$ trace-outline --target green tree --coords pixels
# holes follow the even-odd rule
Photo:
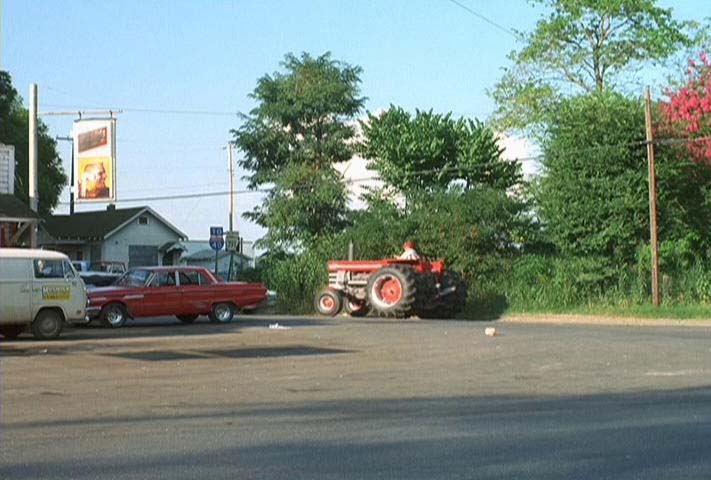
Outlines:
[[[649,238],[647,169],[644,124],[644,107],[641,99],[631,99],[612,92],[599,92],[563,101],[553,114],[546,138],[542,143],[544,173],[535,187],[536,203],[547,235],[563,254],[572,256],[604,257],[618,265],[633,263],[637,250]],[[658,203],[660,238],[668,240],[681,239],[696,232],[697,237],[707,229],[709,219],[703,193],[709,177],[698,166],[680,158],[669,148],[657,151]]]
[[[300,57],[288,53],[282,63],[284,71],[266,75],[259,79],[251,96],[258,104],[244,119],[243,125],[233,132],[237,146],[244,152],[244,159],[239,163],[250,172],[249,187],[255,189],[266,186],[272,186],[264,204],[247,213],[246,217],[269,229],[262,243],[270,248],[288,248],[307,244],[317,238],[341,230],[345,220],[347,201],[344,185],[334,168],[334,164],[350,159],[353,153],[354,127],[350,124],[365,103],[359,92],[361,68],[332,59],[329,52],[316,58],[304,52]]]
[[[674,21],[671,10],[658,7],[657,0],[533,0],[532,3],[544,5],[551,11],[546,17],[539,20],[533,32],[522,34],[523,48],[508,55],[514,66],[504,70],[503,76],[491,94],[498,107],[493,116],[496,124],[502,129],[527,129],[545,122],[546,113],[563,97],[618,87],[624,76],[642,65],[662,61],[692,41],[687,34],[693,23]]]
[[[28,147],[29,113],[22,105],[21,98],[13,86],[10,74],[4,71],[0,71],[0,143],[15,146],[16,174],[15,195],[29,204],[28,177]],[[41,120],[38,125],[38,168],[39,214],[48,215],[56,206],[62,190],[67,180],[57,148],[56,141],[49,135],[47,126]]]
[[[521,181],[520,163],[501,160],[503,149],[498,144],[494,132],[478,120],[453,119],[450,114],[436,114],[431,111],[416,111],[414,116],[399,107],[392,106],[386,111],[377,115],[369,114],[367,119],[361,122],[364,137],[359,151],[369,162],[369,167],[377,171],[385,183],[401,192],[409,193],[418,190],[442,190],[458,180],[468,187],[483,185],[506,189]]]

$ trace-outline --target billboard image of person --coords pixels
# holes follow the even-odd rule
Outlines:
[[[100,157],[98,158],[84,158],[79,160],[78,198],[90,200],[109,200],[113,198],[110,185],[112,185],[111,176],[111,158]]]

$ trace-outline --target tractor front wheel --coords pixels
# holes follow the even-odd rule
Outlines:
[[[315,300],[315,309],[319,314],[327,316],[336,316],[341,310],[343,306],[343,301],[341,293],[331,288],[326,288],[317,294]]]
[[[411,314],[416,300],[416,275],[411,267],[404,265],[395,265],[382,268],[371,275],[367,285],[367,294],[368,302],[375,312],[382,316],[389,317],[404,317]]]

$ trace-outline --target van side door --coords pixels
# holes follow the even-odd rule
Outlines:
[[[32,321],[31,310],[32,283],[31,260],[20,258],[0,258],[0,324],[9,324],[28,323]]]

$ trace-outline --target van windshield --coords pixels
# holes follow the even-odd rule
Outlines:
[[[149,276],[150,276],[150,272],[146,270],[142,270],[131,270],[129,271],[116,281],[115,285],[125,287],[140,287],[145,286]]]

